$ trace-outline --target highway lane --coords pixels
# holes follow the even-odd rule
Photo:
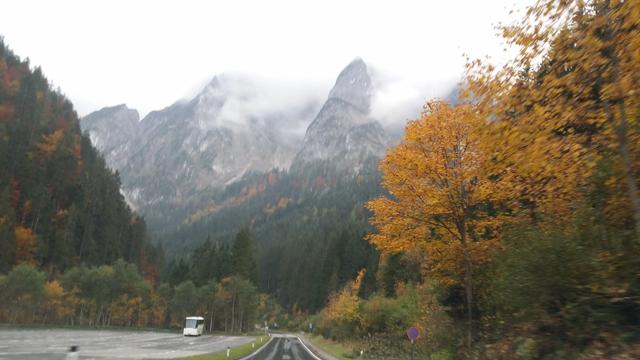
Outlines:
[[[216,336],[206,335],[198,337],[185,337],[177,333],[142,331],[69,330],[55,329],[16,329],[0,328],[0,360],[9,359],[42,359],[61,360],[65,358],[69,346],[74,345],[79,346],[79,359],[165,359],[203,354],[223,351],[228,347],[234,347],[254,341],[254,337],[234,336]]]
[[[311,354],[297,338],[292,336],[275,336],[270,342],[255,355],[248,357],[242,360],[319,360],[318,358]]]

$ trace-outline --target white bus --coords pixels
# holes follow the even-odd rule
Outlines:
[[[184,324],[183,335],[186,336],[199,336],[203,334],[204,324],[204,317],[199,317],[194,316],[190,317],[186,317]]]

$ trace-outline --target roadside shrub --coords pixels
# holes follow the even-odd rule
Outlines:
[[[393,334],[397,337],[403,337],[407,328],[417,323],[420,316],[420,307],[418,294],[414,287],[404,288],[395,298],[388,298],[379,294],[374,296],[362,304],[362,321],[364,333],[372,334],[379,333]]]

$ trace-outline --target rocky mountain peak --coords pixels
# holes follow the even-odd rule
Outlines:
[[[93,122],[104,121],[108,120],[112,117],[117,116],[121,120],[128,121],[134,121],[138,122],[140,118],[137,110],[128,108],[127,104],[115,105],[117,106],[105,107],[101,109],[90,114],[83,118],[83,121],[88,122]]]
[[[362,59],[358,57],[353,60],[347,67],[342,70],[337,79],[334,86],[330,92],[328,98],[337,98],[345,101],[356,107],[364,113],[368,113],[370,109],[371,93],[371,77],[366,64]]]
[[[218,98],[224,95],[223,82],[220,76],[216,75],[207,84],[200,92],[196,95],[195,100],[202,101],[206,99],[214,97]]]
[[[317,160],[329,160],[337,166],[346,169],[359,169],[362,163],[370,157],[381,158],[388,143],[387,137],[379,123],[369,116],[372,93],[372,80],[366,64],[361,58],[356,58],[340,73],[333,88],[330,92],[327,100],[313,121],[307,129],[302,148],[297,155],[294,161],[294,167],[298,167],[305,163]]]

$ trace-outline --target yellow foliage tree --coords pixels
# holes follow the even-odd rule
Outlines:
[[[443,101],[431,101],[426,104],[422,117],[407,124],[402,142],[387,153],[380,166],[383,176],[382,183],[392,197],[380,197],[369,202],[367,206],[373,213],[371,220],[379,232],[368,235],[368,240],[384,251],[393,252],[420,249],[427,254],[426,269],[429,275],[449,284],[462,284],[465,288],[467,312],[469,324],[468,341],[470,347],[472,337],[473,277],[473,266],[488,260],[488,250],[496,244],[494,236],[499,220],[493,207],[500,199],[501,190],[486,171],[488,160],[482,151],[480,137],[475,136],[485,124],[472,105],[451,106]]]
[[[636,238],[640,242],[640,200],[638,180],[640,173],[640,90],[640,1],[584,0],[539,0],[527,10],[525,18],[511,26],[500,26],[506,42],[519,50],[518,55],[503,67],[496,69],[490,64],[477,60],[469,63],[467,95],[477,102],[483,113],[492,120],[489,130],[492,157],[496,159],[496,174],[513,179],[513,199],[525,204],[534,212],[548,216],[570,217],[582,184],[591,176],[596,165],[603,158],[613,160],[615,172],[609,182],[613,193],[622,189],[624,201],[614,200],[616,208],[626,208],[634,223]]]
[[[115,324],[123,326],[130,326],[138,323],[142,312],[142,298],[138,296],[130,297],[126,294],[123,294],[112,302],[110,306],[111,321]]]
[[[64,129],[59,129],[48,135],[43,135],[42,141],[37,145],[38,151],[42,154],[47,157],[52,155],[57,149],[60,143],[64,136]]]
[[[20,226],[16,226],[14,232],[15,230],[16,254],[16,264],[27,263],[35,265],[36,264],[35,255],[37,244],[37,238],[31,229]]]
[[[365,269],[361,269],[353,282],[349,282],[340,292],[331,294],[328,299],[328,303],[325,309],[325,322],[331,322],[340,325],[345,325],[348,327],[355,324],[356,326],[361,323],[362,317],[359,310],[360,300],[358,296],[358,293],[365,275]]]
[[[47,316],[53,321],[59,321],[65,319],[73,314],[76,303],[74,296],[65,292],[63,286],[56,280],[48,282],[45,286],[45,296],[46,300],[45,303],[47,307]]]
[[[150,325],[158,327],[164,325],[164,321],[167,315],[168,309],[168,305],[166,301],[158,294],[156,292],[152,292],[150,298],[151,306],[148,310],[148,316],[150,320]]]

